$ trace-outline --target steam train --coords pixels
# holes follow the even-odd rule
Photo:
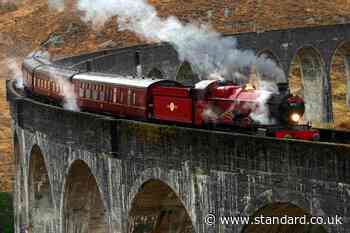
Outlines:
[[[318,131],[313,129],[307,125],[298,125],[304,113],[305,107],[302,97],[290,95],[286,84],[278,84],[279,90],[278,94],[270,92],[266,101],[262,104],[261,99],[266,93],[256,89],[251,85],[237,85],[231,81],[209,80],[203,80],[190,87],[173,80],[146,78],[123,77],[115,75],[105,75],[100,73],[72,71],[58,68],[53,73],[48,66],[31,62],[23,62],[22,69],[24,80],[24,89],[29,95],[38,96],[61,104],[64,100],[64,87],[57,77],[63,79],[73,85],[78,105],[81,110],[111,114],[115,116],[141,120],[188,125],[199,127],[224,127],[251,134],[257,134],[281,138],[291,138],[307,140],[318,140],[320,136]],[[274,124],[263,124],[251,116],[260,111],[262,107],[266,108],[268,117],[275,120]]]

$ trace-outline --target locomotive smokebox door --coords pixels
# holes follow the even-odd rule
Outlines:
[[[290,91],[289,92],[289,87],[288,83],[277,83],[278,90],[280,94],[288,95]]]

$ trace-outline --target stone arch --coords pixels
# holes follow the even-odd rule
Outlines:
[[[274,220],[270,218],[268,219],[265,217],[278,217],[280,221],[284,216],[293,217],[304,217],[305,215],[305,220],[309,219],[311,216],[306,210],[300,207],[289,202],[275,202],[266,205],[259,209],[254,212],[250,217],[250,222],[256,217],[265,216],[264,222],[267,223],[268,220],[271,223],[277,223],[277,218]],[[293,225],[289,224],[247,224],[242,229],[241,233],[252,233],[261,232],[278,233],[282,232],[287,233],[301,232],[306,233],[327,233],[324,226],[320,225],[295,224]]]
[[[167,233],[173,232],[182,233],[194,233],[195,230],[190,217],[184,205],[178,196],[172,188],[164,182],[158,179],[150,179],[142,184],[133,199],[129,213],[128,226],[128,233],[139,233],[137,232],[150,233],[158,232]]]
[[[147,77],[159,79],[163,79],[163,74],[159,69],[155,68],[154,68],[148,73]]]
[[[63,203],[62,224],[64,233],[73,233],[77,232],[82,233],[87,233],[91,232],[98,233],[104,233],[108,232],[108,224],[106,212],[106,207],[104,203],[102,195],[97,184],[97,182],[88,165],[83,160],[76,160],[71,165],[65,183],[64,188]]]
[[[350,128],[350,123],[348,119],[350,119],[350,40],[345,42],[341,42],[336,48],[331,59],[330,74],[329,74],[331,85],[331,94],[332,102],[333,118],[335,127],[346,128]]]
[[[188,62],[186,61],[182,63],[179,68],[176,76],[176,80],[182,83],[187,86],[192,86],[199,81],[199,79],[198,75],[194,73],[191,64]]]
[[[262,49],[264,50],[259,51],[256,56],[258,57],[258,62],[256,66],[252,66],[255,68],[251,70],[253,71],[250,76],[250,81],[254,86],[259,87],[261,81],[267,82],[273,85],[276,83],[286,82],[286,76],[281,66],[280,60],[279,59],[271,50],[267,49]],[[273,69],[270,67],[274,67]]]
[[[38,145],[34,145],[32,149],[30,154],[29,175],[28,189],[29,197],[29,222],[28,227],[32,229],[30,231],[38,233],[45,232],[50,232],[50,230],[54,225],[54,218],[55,214],[50,181],[47,168],[44,157],[42,151]]]
[[[257,54],[258,57],[266,57],[264,58],[269,59],[275,62],[277,66],[281,67],[280,59],[269,49],[264,49],[260,51]]]
[[[327,109],[325,105],[326,101],[325,100],[327,94],[324,87],[327,78],[325,64],[319,52],[314,47],[306,46],[299,49],[298,50],[291,63],[289,69],[289,85],[291,93],[298,95],[303,97],[305,101],[305,119],[313,122],[314,123],[319,123],[327,121],[328,115],[325,111]]]

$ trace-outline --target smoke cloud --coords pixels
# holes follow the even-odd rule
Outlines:
[[[247,78],[246,73],[251,71],[252,67],[255,67],[256,71],[263,76],[267,76],[276,81],[285,81],[284,72],[271,60],[264,57],[258,57],[251,51],[237,49],[237,41],[231,37],[224,37],[214,30],[208,25],[192,23],[190,24],[185,24],[181,22],[175,17],[171,16],[165,19],[159,17],[154,7],[150,5],[144,0],[80,0],[78,3],[78,9],[85,12],[83,20],[87,22],[91,22],[97,28],[101,26],[112,17],[118,15],[119,30],[129,30],[134,32],[140,36],[150,40],[170,43],[177,50],[180,60],[190,62],[194,70],[202,79],[206,79],[209,75],[214,73],[219,74],[226,79],[235,79],[240,78],[235,74],[244,74],[243,76]]]
[[[61,76],[61,74],[56,71],[54,67],[50,66],[49,65],[49,69],[50,77],[54,79],[61,88],[62,96],[63,94],[63,108],[72,111],[80,111],[77,101],[77,97],[75,92],[74,89],[74,85],[68,80]]]
[[[166,42],[172,45],[176,50],[181,61],[188,61],[191,65],[194,72],[197,73],[200,79],[222,79],[233,80],[239,83],[245,83],[249,82],[251,75],[255,72],[258,76],[259,81],[270,81],[260,85],[261,95],[259,99],[259,107],[250,115],[256,122],[267,123],[271,121],[268,115],[269,112],[266,103],[272,92],[278,93],[275,82],[286,82],[286,78],[284,73],[274,61],[264,56],[258,57],[252,50],[244,50],[238,49],[237,39],[230,37],[224,37],[213,29],[210,25],[194,23],[183,23],[173,16],[168,17],[164,19],[159,17],[154,7],[148,4],[146,0],[79,0],[77,6],[79,11],[85,12],[82,17],[85,22],[91,22],[95,29],[98,29],[114,16],[118,16],[118,20],[119,30],[129,30],[141,37],[153,41]],[[60,1],[56,1],[59,6]],[[209,115],[213,115],[211,111]]]
[[[54,79],[61,88],[61,90],[63,97],[63,108],[72,111],[80,111],[80,109],[77,102],[77,97],[75,92],[73,83],[63,77],[56,69],[53,65],[50,60],[51,58],[50,54],[46,51],[35,51],[29,56],[34,56],[45,64],[48,65],[49,73],[50,78]]]
[[[16,88],[23,89],[24,87],[24,82],[22,74],[19,63],[17,62],[15,58],[9,58],[4,61],[5,64],[8,68],[11,74],[12,79],[16,80]]]

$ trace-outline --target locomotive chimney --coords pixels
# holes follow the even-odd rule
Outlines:
[[[86,70],[87,72],[91,72],[92,70],[92,61],[90,60],[89,59],[86,63]]]
[[[278,90],[280,94],[286,95],[290,93],[289,87],[288,83],[277,83]]]
[[[140,51],[136,51],[135,54],[135,65],[138,66],[140,65]]]

